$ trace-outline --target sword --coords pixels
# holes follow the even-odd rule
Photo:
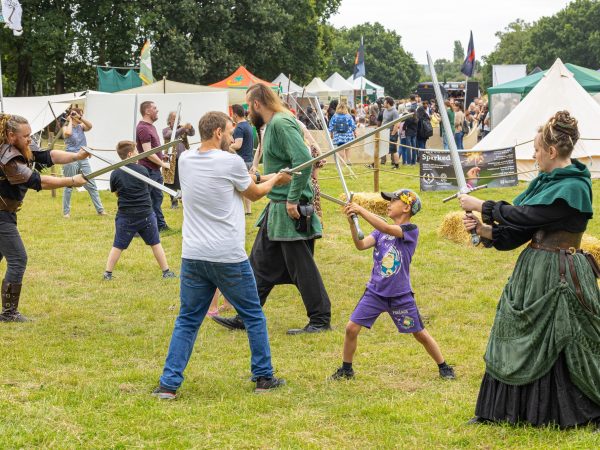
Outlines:
[[[111,171],[122,167],[130,163],[136,162],[140,160],[148,157],[168,148],[168,147],[180,142],[182,141],[178,139],[176,141],[167,143],[149,150],[145,152],[140,153],[132,157],[110,165],[86,175],[82,174],[83,177],[88,181]]]
[[[345,202],[335,197],[329,195],[325,193],[321,192],[320,197],[332,202],[341,206],[346,206],[348,202]],[[387,222],[387,220],[383,217],[376,214],[375,214],[377,217]]]
[[[121,168],[124,172],[150,185],[151,186],[163,191],[168,194],[176,198],[180,198],[180,193],[177,192],[147,177],[125,166]],[[84,147],[85,151],[95,157],[108,164],[115,164],[110,160],[103,157],[100,152],[94,150],[88,147]]]
[[[460,159],[459,153],[456,144],[447,113],[437,77],[436,71],[429,52],[427,52],[427,58],[436,97],[439,107],[439,111],[450,151],[449,150],[459,190],[457,195],[470,193],[471,191],[467,185]],[[474,228],[471,232],[471,242],[476,247],[480,242],[480,237],[476,232]],[[471,214],[471,211],[466,211],[467,214]]]
[[[382,126],[364,134],[347,143],[332,149],[308,161],[290,169],[283,169],[284,172],[299,172],[311,166],[317,162],[348,148],[353,146],[362,141],[384,130],[389,128],[397,123],[405,121],[415,113],[407,113],[389,122]],[[327,128],[324,129],[328,134]]]
[[[344,191],[346,196],[347,202],[351,202],[353,194],[349,190],[347,186],[339,160],[337,153],[333,153],[333,157],[338,174]],[[330,151],[335,149],[334,145],[332,141],[330,133],[327,131],[326,122],[321,107],[317,108],[320,120],[324,130],[326,131],[328,146],[329,144]],[[357,214],[352,214],[351,217],[359,240],[364,239],[364,234],[360,227],[360,226]]]
[[[176,133],[180,116],[181,108],[181,103],[178,103],[175,119],[171,136],[171,142],[175,140],[176,137]],[[168,154],[171,155],[175,150],[176,152],[176,146],[174,146],[169,148]]]

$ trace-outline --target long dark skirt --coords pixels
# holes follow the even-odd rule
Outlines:
[[[512,423],[525,422],[535,426],[556,425],[563,427],[572,427],[578,425],[585,425],[591,422],[600,423],[600,405],[595,403],[586,396],[572,383],[563,352],[559,354],[558,360],[547,374],[532,383],[516,386],[506,384],[495,379],[486,372],[481,385],[476,407],[475,414],[479,418],[491,421]]]

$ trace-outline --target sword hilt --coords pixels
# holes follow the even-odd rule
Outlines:
[[[453,195],[443,199],[443,203],[445,203],[453,199],[459,197],[457,196],[463,194],[463,192],[458,192],[454,194]],[[469,193],[486,188],[488,188],[488,185],[486,184],[484,185],[478,186],[473,188],[469,190]]]
[[[358,217],[356,214],[352,214],[351,217],[352,220],[359,240],[363,240],[365,236],[360,226]],[[350,191],[348,196],[347,194],[347,203],[349,203],[352,201],[354,193]]]
[[[477,234],[476,229],[473,229],[470,231],[471,235],[471,241],[472,245],[476,247],[477,246],[480,244],[481,239],[479,235]],[[470,211],[466,211],[467,216],[468,215],[472,215],[472,212]]]

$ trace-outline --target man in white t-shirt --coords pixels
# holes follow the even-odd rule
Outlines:
[[[269,193],[274,186],[290,183],[290,175],[283,173],[261,176],[257,174],[250,175],[243,160],[229,150],[232,143],[234,126],[230,118],[222,112],[209,112],[201,118],[198,126],[202,143],[199,149],[185,152],[180,156],[179,171],[184,209],[180,300],[181,304],[159,386],[153,391],[153,395],[163,399],[175,399],[177,390],[183,382],[183,372],[190,358],[199,328],[207,312],[217,287],[234,307],[245,323],[251,350],[251,369],[257,392],[279,387],[284,381],[273,376],[270,349],[265,317],[261,307],[254,276],[245,251],[245,219],[242,196],[254,202]]]

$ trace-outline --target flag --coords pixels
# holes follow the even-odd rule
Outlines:
[[[22,14],[22,8],[20,2],[17,0],[1,0],[1,6],[0,23],[5,22],[5,27],[12,30],[14,35],[18,36],[22,35],[23,31],[21,24]]]
[[[140,65],[140,73],[139,75],[144,84],[150,84],[155,81],[152,73],[151,52],[151,45],[149,40],[147,40],[142,48],[141,54]]]
[[[356,55],[354,69],[353,80],[361,77],[365,77],[366,73],[364,55],[364,50],[363,39],[361,36],[361,42],[358,50]]]
[[[472,77],[474,73],[475,69],[475,52],[473,40],[473,35],[471,30],[470,37],[466,57],[460,71],[467,77]]]

